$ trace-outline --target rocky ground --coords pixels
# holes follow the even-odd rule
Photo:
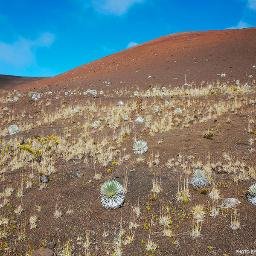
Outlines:
[[[79,68],[57,77],[16,84],[9,83],[0,93],[0,154],[0,255],[109,255],[113,256],[126,255],[208,255],[256,255],[255,205],[253,185],[256,181],[255,156],[256,144],[256,89],[255,85],[256,67],[256,30],[237,30],[175,35],[157,40]],[[105,209],[102,204],[102,184],[109,180],[116,180],[120,185],[125,200],[119,209]]]

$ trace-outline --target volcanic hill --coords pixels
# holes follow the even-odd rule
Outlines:
[[[256,29],[232,30],[186,33],[167,36],[126,50],[80,67],[55,77],[31,80],[0,76],[0,256],[17,255],[103,256],[139,255],[156,256],[169,255],[209,256],[213,255],[232,256],[256,252],[256,156]]]

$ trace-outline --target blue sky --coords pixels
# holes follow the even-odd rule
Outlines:
[[[178,32],[197,31],[232,28],[256,27],[256,0],[145,0],[23,0],[0,0],[0,74],[5,74],[29,76],[54,76],[81,65],[141,43],[166,35]]]

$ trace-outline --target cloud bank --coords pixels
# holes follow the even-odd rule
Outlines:
[[[247,5],[249,9],[256,11],[256,0],[248,0],[248,1]]]
[[[128,43],[127,48],[131,48],[136,46],[140,44],[137,43],[132,41]]]
[[[239,21],[236,25],[229,28],[230,29],[239,29],[248,28],[252,27],[252,25],[248,23],[241,20],[242,21]]]
[[[54,34],[47,32],[43,33],[37,38],[33,40],[22,37],[19,38],[15,41],[11,43],[7,43],[0,40],[0,64],[1,72],[7,70],[11,69],[16,70],[27,68],[31,66],[36,65],[36,50],[40,48],[49,47],[54,43],[55,39]]]
[[[255,26],[251,24],[247,21],[244,20],[248,20],[248,18],[245,14],[237,24],[233,26],[228,28],[229,29],[240,29],[253,27]],[[256,0],[246,0],[245,3],[246,4],[245,8],[248,12],[248,10],[253,12],[256,11]]]
[[[124,14],[127,13],[130,8],[136,4],[138,4],[144,2],[144,0],[92,0],[92,5],[94,9],[98,12],[106,14],[110,14],[119,16]]]

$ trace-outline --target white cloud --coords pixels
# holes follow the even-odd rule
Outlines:
[[[106,14],[121,15],[125,14],[133,5],[144,2],[144,0],[92,0],[92,5],[96,11]]]
[[[228,28],[229,29],[240,29],[252,27],[252,25],[248,23],[243,21],[239,21],[236,25]]]
[[[248,5],[247,3],[248,8],[252,9],[250,10],[255,10],[256,12],[256,0],[248,0]]]
[[[131,48],[136,46],[139,44],[137,43],[132,41],[128,43],[127,48]]]
[[[0,42],[0,62],[5,64],[14,66],[15,67],[23,67],[28,65],[34,62],[34,56],[32,52],[31,46],[31,42],[29,40],[21,38],[15,42],[10,44],[4,42]]]
[[[227,28],[230,29],[240,29],[253,27],[255,26],[251,23],[246,22],[245,20],[249,20],[252,21],[248,15],[244,15],[238,23],[234,26]],[[242,0],[246,6],[245,7],[247,11],[249,10],[256,11],[256,0]]]
[[[25,68],[30,66],[34,64],[36,64],[36,52],[35,52],[38,48],[45,47],[49,47],[54,43],[55,37],[53,34],[47,32],[42,34],[37,38],[34,40],[27,39],[22,37],[17,40],[14,42],[10,43],[2,42],[0,40],[0,66],[3,67],[7,65],[7,66],[12,67],[15,69],[20,68]]]
[[[45,47],[49,47],[54,43],[55,39],[55,35],[51,33],[47,32],[46,32],[42,34],[41,34],[39,38],[35,40],[35,45],[38,46]]]

